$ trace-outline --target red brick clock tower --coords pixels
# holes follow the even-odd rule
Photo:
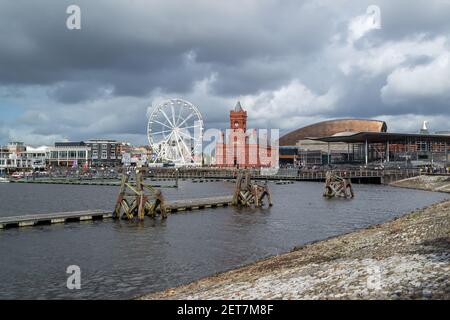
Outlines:
[[[247,133],[247,113],[241,105],[238,101],[234,109],[230,111],[230,130],[227,130],[226,137],[222,132],[221,141],[216,144],[216,161],[215,165],[219,167],[256,168],[262,167],[261,160],[259,153],[260,149],[256,134],[256,129],[249,133]],[[265,146],[265,154],[270,157],[272,153],[270,146]],[[254,136],[252,140],[250,140],[250,136]]]
[[[242,132],[246,132],[247,128],[247,112],[243,110],[243,109],[239,101],[238,101],[234,109],[230,111],[230,123],[231,129],[235,131],[239,130],[239,129],[244,131]]]

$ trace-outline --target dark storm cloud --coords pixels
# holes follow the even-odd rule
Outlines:
[[[174,1],[115,0],[77,1],[82,13],[82,30],[66,29],[66,8],[75,2],[71,0],[0,1],[0,96],[22,106],[26,112],[13,124],[0,123],[2,139],[17,126],[24,126],[31,136],[68,136],[78,138],[124,135],[132,137],[145,135],[145,113],[155,98],[184,97],[199,106],[209,126],[224,126],[230,109],[240,97],[259,102],[257,106],[249,105],[257,124],[268,123],[287,128],[324,118],[345,117],[377,117],[385,115],[400,118],[405,114],[450,116],[449,99],[445,77],[436,66],[436,60],[448,54],[450,33],[450,2],[445,0],[349,1],[322,0]],[[350,27],[355,18],[365,14],[368,5],[378,5],[381,10],[382,28],[355,35]],[[420,81],[422,74],[437,76],[425,85]]]
[[[407,35],[415,33],[425,33],[432,36],[438,33],[450,33],[450,2],[446,0],[428,1],[430,0],[417,0],[413,1],[405,0],[401,0],[391,1],[385,0],[378,2],[382,13],[382,28],[381,33],[383,37],[397,40]],[[374,4],[378,4],[375,0]]]
[[[62,103],[71,104],[89,100],[95,100],[107,96],[109,89],[107,88],[101,88],[101,84],[91,83],[87,82],[74,82],[60,83],[52,87],[48,92],[49,96],[54,99]]]
[[[125,2],[120,2],[116,9],[111,2],[78,2],[82,8],[82,31],[69,31],[65,26],[65,8],[72,2],[64,1],[40,1],[40,5],[31,7],[28,2],[16,2],[2,3],[0,9],[2,13],[0,39],[3,45],[0,54],[0,82],[4,84],[30,84],[49,85],[62,81],[75,81],[86,80],[91,86],[97,83],[100,87],[112,85],[118,94],[133,95],[148,93],[152,86],[160,84],[169,90],[184,91],[190,88],[190,83],[202,76],[185,68],[185,57],[190,49],[186,43],[169,40],[166,44],[164,39],[154,39],[145,35],[155,32],[150,19],[147,21],[141,17],[141,25],[128,26],[127,19],[134,19],[127,14]],[[80,93],[80,99],[84,96],[88,97],[93,89],[86,86],[87,93]],[[179,78],[173,76],[178,70],[182,73]],[[81,85],[72,85],[74,89],[82,90]],[[138,78],[129,84],[132,76]]]
[[[238,3],[194,1],[187,6],[184,1],[167,2],[121,1],[77,1],[82,10],[82,31],[70,31],[65,28],[65,10],[72,1],[40,1],[38,5],[31,7],[28,1],[5,2],[1,4],[2,19],[0,39],[5,44],[0,53],[0,83],[51,85],[60,81],[79,81],[81,77],[86,78],[93,86],[96,81],[101,87],[111,85],[115,88],[114,93],[120,95],[143,95],[158,86],[168,91],[187,92],[194,82],[207,76],[210,71],[219,74],[215,87],[219,93],[239,94],[246,93],[246,87],[253,91],[261,84],[262,88],[280,83],[280,75],[266,74],[261,80],[257,71],[253,77],[245,63],[255,58],[264,58],[271,64],[271,58],[290,53],[307,54],[319,49],[330,33],[331,26],[320,21],[329,19],[330,15],[328,8],[312,6],[309,1],[258,2]],[[186,56],[193,53],[195,68],[187,66]],[[88,92],[80,94],[79,100],[96,90],[87,87]],[[260,74],[266,72],[262,68]]]

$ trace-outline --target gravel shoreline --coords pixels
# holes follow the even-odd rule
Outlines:
[[[424,190],[438,192],[445,192],[450,193],[450,176],[434,176],[423,175],[393,182],[389,185],[396,187]]]
[[[450,299],[450,201],[447,200],[410,213],[389,222],[295,248],[291,252],[262,260],[241,268],[205,278],[190,284],[143,296],[138,299],[446,299]]]

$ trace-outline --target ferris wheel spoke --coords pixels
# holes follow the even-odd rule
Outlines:
[[[162,141],[158,143],[162,145],[165,147],[172,136],[173,132],[173,130],[169,135],[161,140]]]
[[[185,155],[183,151],[180,143],[178,142],[177,141],[176,148],[177,152],[179,153],[180,157],[181,158],[183,162],[187,162],[186,161]]]
[[[199,127],[201,127],[201,125],[192,125],[194,126],[181,127],[179,128],[180,130],[185,129],[189,129]]]
[[[160,157],[162,149],[161,151],[161,148],[158,148],[156,151],[155,163],[159,157]]]
[[[173,123],[172,125],[172,123],[165,112],[163,112],[165,111],[161,109],[160,112],[161,110],[161,112],[169,123],[172,128],[173,128],[175,127]]]
[[[194,139],[195,141],[195,138],[191,136],[192,135],[186,133],[182,131],[178,131],[178,133],[183,135],[185,137],[189,139]]]
[[[183,114],[183,108],[180,108],[180,109],[176,123],[176,126],[179,126],[179,121],[180,123],[182,112]]]
[[[190,150],[189,149],[185,143],[183,139],[181,139],[182,144],[186,150],[189,155],[190,155],[191,158],[192,156],[192,151]]]
[[[157,120],[151,120],[166,127],[170,129],[172,129],[172,127],[168,126],[168,125]]]
[[[176,141],[176,145],[181,156],[183,160],[183,162],[185,162],[185,158],[180,146],[179,141],[179,140],[183,141],[182,140],[178,135],[179,134],[175,133]]]
[[[175,116],[175,112],[174,107],[172,104],[171,107],[172,115],[173,125],[176,126]]]
[[[164,131],[155,132],[151,132],[151,131],[149,132],[153,135],[156,135],[164,133],[171,132],[171,130],[162,130]]]
[[[161,151],[157,151],[155,158],[155,162],[159,159],[161,155]]]
[[[179,128],[191,118],[194,114],[195,113],[192,113],[182,121],[178,126]]]

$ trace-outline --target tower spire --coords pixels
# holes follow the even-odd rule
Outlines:
[[[237,101],[234,111],[237,112],[243,111],[243,109],[241,105],[240,101]]]

